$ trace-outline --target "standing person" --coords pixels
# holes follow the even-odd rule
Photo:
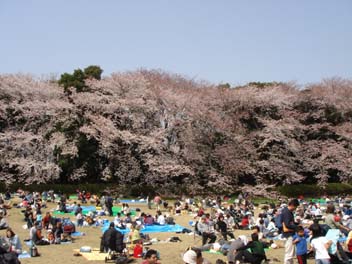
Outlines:
[[[148,209],[152,209],[151,206],[151,201],[148,195],[146,199],[147,201],[147,203]]]
[[[108,212],[110,216],[113,216],[113,210],[112,212],[113,202],[113,198],[110,196],[106,196],[105,201],[105,205]]]
[[[330,264],[330,257],[328,252],[328,248],[332,245],[332,241],[327,239],[326,237],[322,236],[322,231],[319,225],[320,224],[314,223],[316,224],[312,224],[309,228],[310,229],[311,239],[310,243],[311,247],[315,253],[315,260],[316,264]]]
[[[123,234],[117,230],[116,231],[115,226],[113,222],[111,222],[108,229],[105,231],[101,239],[100,252],[108,252],[109,250],[114,251],[121,253],[122,253],[124,248],[123,241]]]
[[[297,259],[299,264],[307,264],[307,236],[304,231],[304,229],[302,226],[298,226],[297,231],[297,232],[293,237],[293,244],[297,245],[296,246],[296,253]]]
[[[160,206],[162,202],[161,197],[158,195],[154,197],[154,203],[156,206],[156,210],[159,211],[160,210]]]
[[[286,240],[285,247],[284,264],[293,264],[293,260],[295,256],[295,247],[293,243],[293,236],[295,233],[297,226],[294,221],[294,217],[293,213],[297,208],[299,205],[299,201],[296,199],[292,199],[288,204],[288,206],[283,209],[281,214],[282,228],[282,236],[287,239]]]
[[[81,211],[77,213],[76,217],[77,225],[78,227],[82,227],[83,226],[84,218],[82,213]]]

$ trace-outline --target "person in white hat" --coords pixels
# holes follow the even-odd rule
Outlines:
[[[190,249],[191,250],[186,251],[183,256],[183,261],[187,264],[195,264],[200,263],[202,262],[197,262],[197,254],[194,250]]]
[[[184,254],[182,258],[185,263],[186,264],[210,264],[210,262],[202,257],[201,251],[197,249],[188,249]]]

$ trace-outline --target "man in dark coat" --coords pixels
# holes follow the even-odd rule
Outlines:
[[[109,228],[104,233],[101,239],[100,250],[101,252],[105,252],[112,251],[123,253],[122,252],[124,248],[123,239],[123,234],[117,230],[116,231],[115,226],[113,222],[111,222]]]

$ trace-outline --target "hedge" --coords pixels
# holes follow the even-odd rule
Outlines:
[[[320,187],[316,185],[301,184],[295,185],[287,185],[279,187],[277,189],[281,194],[290,197],[297,197],[301,195],[305,196],[316,197],[323,195],[333,195],[348,194],[352,194],[352,185],[343,183],[328,183],[325,187],[325,188]]]

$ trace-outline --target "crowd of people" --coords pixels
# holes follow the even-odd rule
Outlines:
[[[106,193],[100,196],[90,194],[86,192],[77,192],[77,200],[71,201],[64,195],[57,194],[52,191],[40,193],[36,192],[32,193],[20,190],[16,194],[22,201],[15,206],[22,209],[25,226],[29,230],[27,241],[34,245],[43,245],[58,244],[72,241],[71,233],[75,232],[76,227],[104,225],[104,216],[108,216],[110,220],[109,227],[102,235],[100,239],[100,252],[116,252],[120,254],[130,254],[128,243],[137,249],[144,244],[150,243],[149,237],[141,232],[144,227],[152,225],[175,225],[175,217],[182,215],[189,217],[192,223],[192,230],[185,228],[184,232],[193,232],[201,238],[201,246],[194,245],[183,254],[182,259],[185,263],[211,263],[203,257],[202,252],[211,249],[216,250],[224,254],[226,261],[218,259],[217,263],[237,263],[244,262],[258,264],[267,259],[264,249],[269,247],[273,248],[278,247],[277,241],[281,241],[284,248],[284,264],[292,264],[296,258],[299,264],[306,264],[308,257],[314,255],[317,264],[337,263],[337,259],[349,259],[352,253],[352,210],[351,201],[345,197],[339,197],[335,199],[326,198],[323,203],[311,201],[306,201],[302,198],[256,207],[247,196],[240,195],[235,199],[230,201],[227,197],[218,197],[203,199],[180,198],[172,203],[162,200],[160,195],[156,196],[151,203],[149,198],[146,199],[149,208],[154,207],[154,215],[147,211],[135,210],[126,203],[122,203],[120,212],[114,213],[113,208],[119,201]],[[19,256],[22,252],[22,242],[9,223],[8,211],[11,207],[7,202],[12,198],[9,193],[0,196],[0,229],[6,230],[6,235],[0,239],[9,246],[5,251]],[[151,248],[135,255],[144,257],[143,263],[160,263],[160,253]],[[75,219],[75,223],[68,217],[56,217],[47,207],[48,203],[55,203],[57,211],[63,213],[72,213]],[[100,209],[84,213],[81,204],[89,203]],[[331,237],[331,230],[338,230],[338,240]],[[238,235],[245,232],[251,236]]]

